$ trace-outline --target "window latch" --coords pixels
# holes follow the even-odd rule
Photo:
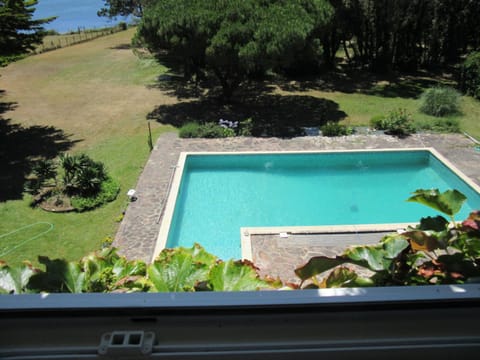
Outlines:
[[[99,355],[118,357],[138,355],[148,356],[152,354],[153,345],[154,345],[155,336],[154,332],[134,331],[115,331],[103,334],[101,340],[98,350]]]

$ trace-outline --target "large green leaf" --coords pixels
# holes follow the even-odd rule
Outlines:
[[[86,291],[85,286],[85,274],[81,266],[78,262],[68,262],[63,259],[56,259],[52,260],[47,257],[39,257],[39,262],[45,265],[46,270],[33,275],[30,279],[28,286],[33,290],[40,291],[55,292],[61,292],[80,293]]]
[[[368,287],[376,285],[373,280],[369,278],[361,277],[353,270],[343,266],[339,266],[330,272],[328,276],[321,282],[320,287],[323,288],[328,288],[351,287]]]
[[[78,262],[68,262],[67,266],[63,275],[64,283],[66,287],[70,293],[80,293],[84,292],[85,288],[85,274],[82,269]]]
[[[192,256],[196,262],[202,263],[209,266],[213,266],[218,258],[216,256],[208,253],[200,244],[196,243],[190,248],[181,247],[169,249],[164,249],[159,255],[156,260],[159,261],[168,261],[169,257],[176,253],[181,252],[185,254],[188,254]]]
[[[254,290],[273,288],[267,282],[260,279],[256,269],[251,262],[245,261],[238,261],[230,260],[226,262],[221,261],[215,264],[211,269],[208,278],[209,283],[213,291],[256,291]]]
[[[385,258],[390,259],[395,259],[401,252],[407,248],[409,244],[403,235],[399,235],[393,234],[395,235],[388,235],[383,238],[380,242],[385,252]]]
[[[355,271],[343,266],[340,266],[331,271],[327,277],[323,280],[320,287],[323,288],[332,288],[347,287],[351,284],[356,280],[358,276]]]
[[[9,266],[4,263],[0,263],[0,292],[7,293],[13,293],[17,294],[22,293],[26,291],[26,287],[29,281],[30,277],[34,274],[40,270],[34,268],[30,263],[25,263],[20,266],[13,267]]]
[[[361,266],[366,267],[374,271],[384,271],[389,269],[391,261],[385,257],[385,253],[381,246],[356,246],[346,250],[344,255],[355,263]]]
[[[304,281],[333,268],[344,263],[349,262],[349,260],[341,257],[331,258],[323,256],[317,256],[311,258],[306,264],[299,268],[295,269],[295,274],[303,281]]]
[[[430,207],[447,215],[453,217],[461,208],[466,199],[465,195],[460,192],[456,190],[448,190],[442,193],[440,193],[438,189],[434,189],[428,190],[420,189],[415,191],[412,195],[407,201],[420,203]]]
[[[152,264],[148,267],[147,271],[149,278],[153,285],[151,291],[166,292],[193,291],[196,284],[207,279],[210,266],[196,261],[190,253],[181,248],[179,248],[174,251],[168,251],[168,257],[164,254],[160,254],[159,258]]]
[[[127,276],[144,276],[146,273],[146,266],[145,262],[138,260],[134,260],[130,261],[125,258],[119,258],[114,264],[112,269],[113,273],[118,279],[123,278]]]
[[[130,261],[123,257],[116,261],[112,269],[113,279],[110,289],[111,291],[122,292],[142,291],[148,289],[150,284],[145,278],[147,266],[143,261],[137,260]]]
[[[366,267],[374,271],[387,271],[390,269],[392,262],[402,251],[408,247],[408,242],[400,235],[394,236],[386,236],[380,243],[375,245],[357,246],[350,248],[345,251],[344,256],[352,260],[355,264]]]

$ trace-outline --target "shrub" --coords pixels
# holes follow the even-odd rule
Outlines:
[[[373,116],[370,120],[370,126],[375,129],[380,130],[385,130],[385,115],[375,115],[377,116]]]
[[[352,133],[352,130],[347,127],[347,126],[333,122],[327,122],[326,124],[321,127],[322,135],[327,137],[342,136],[348,135]]]
[[[451,114],[457,113],[459,110],[460,95],[455,89],[448,87],[438,87],[434,88],[430,88],[424,91],[420,98],[420,111],[426,114],[434,116],[440,117]]]
[[[239,136],[252,136],[253,126],[253,120],[252,118],[248,118],[240,122],[239,128],[238,132]]]
[[[429,130],[434,132],[445,133],[456,133],[460,132],[460,125],[458,120],[453,118],[435,118],[433,121],[417,122],[417,128],[423,130]]]
[[[386,132],[393,135],[397,135],[401,136],[410,134],[415,131],[412,119],[410,114],[404,109],[399,108],[391,111],[385,116],[383,127]]]
[[[110,178],[106,179],[108,180],[103,181],[100,188],[100,192],[94,196],[85,197],[77,196],[72,197],[71,202],[72,206],[78,211],[82,212],[83,211],[90,210],[97,207],[109,202],[115,200],[120,190],[120,186],[117,182]]]
[[[182,126],[179,130],[179,137],[182,138],[196,138],[201,137],[202,127],[200,124],[194,122],[190,122]]]
[[[108,176],[103,163],[95,161],[85,154],[76,155],[62,154],[59,160],[64,173],[62,179],[65,192],[70,195],[77,195],[83,197],[93,196],[100,192],[102,182],[106,180]]]
[[[463,92],[477,99],[480,99],[480,52],[473,52],[468,55],[461,68],[461,74],[460,85]]]
[[[214,123],[207,123],[202,125],[192,122],[184,125],[180,128],[179,133],[179,137],[184,138],[216,138],[235,137],[235,130],[231,128],[218,125]]]
[[[231,137],[235,136],[235,131],[232,129],[227,127],[223,127],[214,123],[207,123],[203,125],[202,126],[201,137],[206,138],[220,138]]]

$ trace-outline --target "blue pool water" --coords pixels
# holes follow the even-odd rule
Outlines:
[[[457,189],[469,197],[457,219],[464,219],[472,209],[480,209],[480,195],[427,151],[404,151],[400,152],[370,152],[307,154],[216,155],[187,155],[167,244],[167,247],[190,246],[195,242],[202,244],[208,251],[224,259],[241,257],[240,227],[275,226],[304,226],[416,222],[422,217],[438,214],[422,205],[405,201],[415,189]]]

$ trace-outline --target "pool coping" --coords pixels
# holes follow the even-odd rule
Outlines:
[[[230,152],[202,151],[196,152],[188,151],[180,153],[178,160],[172,171],[174,171],[167,198],[162,214],[162,219],[155,246],[150,263],[154,260],[166,246],[171,223],[173,218],[177,196],[179,191],[187,156],[218,155],[249,155],[272,154],[312,154],[378,152],[404,152],[427,151],[447,167],[475,191],[480,194],[480,187],[455,166],[454,164],[432,147],[414,147],[410,148],[390,148],[368,149],[330,150],[274,151],[236,151]],[[359,230],[364,232],[373,231],[394,231],[398,229],[402,229],[415,223],[392,223],[390,224],[368,224],[346,225],[301,226],[263,227],[246,227],[240,229],[240,236],[242,252],[242,258],[251,260],[252,256],[250,234],[268,234],[267,230],[272,234],[283,232],[289,232],[297,234],[317,232],[318,233],[354,233],[356,229],[360,229],[365,226],[364,230]],[[247,229],[250,235],[248,237],[243,235],[242,229]]]

